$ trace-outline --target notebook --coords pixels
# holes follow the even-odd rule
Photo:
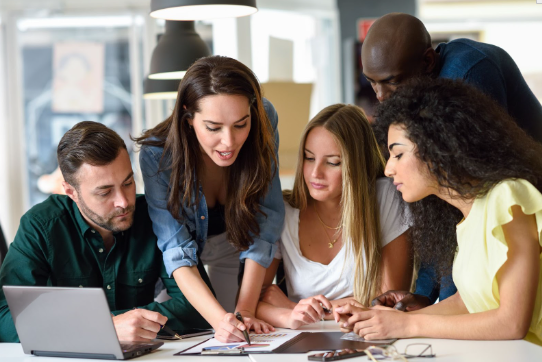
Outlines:
[[[127,359],[140,356],[159,348],[163,343],[158,341],[119,343],[104,292],[101,288],[75,288],[20,286],[2,286],[24,353],[39,356],[108,359]]]
[[[251,346],[244,342],[230,343],[222,343],[213,338],[198,344],[175,354],[176,356],[189,355],[204,355],[208,354],[225,355],[241,355],[272,354],[281,353],[285,354],[306,353],[312,351],[337,350],[350,349],[357,350],[380,344],[392,344],[396,339],[381,341],[359,341],[341,338],[346,335],[341,332],[306,332],[286,330],[281,329],[267,334],[250,334]]]

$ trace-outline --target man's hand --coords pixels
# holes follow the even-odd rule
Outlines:
[[[374,308],[374,306],[384,306],[388,307],[393,308],[400,311],[413,311],[421,309],[426,307],[432,304],[429,298],[425,296],[417,294],[413,294],[407,291],[399,291],[391,290],[372,300],[371,304]]]
[[[151,311],[144,309],[135,309],[113,317],[113,322],[119,341],[148,341],[156,338],[157,334],[161,330],[161,325],[165,325],[168,318],[157,312]]]

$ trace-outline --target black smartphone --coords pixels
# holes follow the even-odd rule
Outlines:
[[[352,358],[366,355],[363,350],[347,349],[342,349],[344,350],[339,350],[309,355],[308,358],[309,361],[336,361],[344,359]]]

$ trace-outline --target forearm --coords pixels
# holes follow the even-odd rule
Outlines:
[[[452,296],[445,300],[422,309],[415,311],[409,312],[409,314],[414,314],[437,315],[451,315],[468,314],[469,312],[463,302],[458,291]]]
[[[513,327],[514,323],[514,318],[504,318],[498,309],[488,311],[479,313],[456,315],[443,315],[409,314],[408,323],[410,331],[407,335],[397,337],[423,337],[452,339],[473,340],[493,340],[522,339],[526,334]]]
[[[266,269],[253,260],[247,258],[245,261],[245,269],[237,303],[236,311],[246,311],[255,315],[258,302],[265,276]]]
[[[290,317],[292,309],[284,308],[277,307],[272,305],[265,302],[260,301],[257,306],[256,317],[276,327],[286,328],[290,328]]]
[[[196,266],[184,267],[176,269],[173,273],[173,276],[179,288],[189,302],[201,315],[208,322],[216,329],[218,324],[226,313],[222,306],[218,302],[213,294],[207,285],[203,280]]]

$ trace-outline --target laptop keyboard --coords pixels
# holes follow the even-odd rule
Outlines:
[[[151,347],[155,345],[156,344],[148,343],[141,343],[133,344],[125,343],[121,343],[120,345],[124,353],[130,352],[137,349],[142,349],[146,346],[150,346]]]

